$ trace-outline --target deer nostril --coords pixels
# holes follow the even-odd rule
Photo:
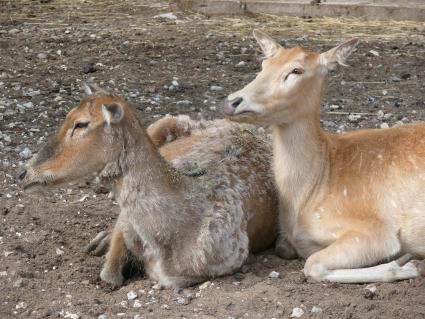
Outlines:
[[[18,179],[23,180],[25,177],[27,173],[27,171],[28,170],[24,169],[18,173]]]
[[[231,101],[230,100],[230,105],[234,108],[236,108],[242,103],[243,99],[242,97],[237,97],[239,98],[236,98]]]

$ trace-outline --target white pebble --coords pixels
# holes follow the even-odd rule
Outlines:
[[[22,158],[20,159],[26,160],[32,157],[32,151],[27,147],[25,147],[19,154],[19,156]]]
[[[304,310],[302,308],[296,307],[294,308],[293,308],[291,316],[293,318],[299,318],[304,315]]]
[[[270,273],[268,277],[271,278],[279,278],[280,274],[279,272],[273,271],[271,272]]]
[[[219,86],[214,86],[214,85],[210,87],[210,90],[213,91],[222,91],[223,89],[223,88]]]
[[[175,14],[171,13],[165,13],[163,14],[162,14],[154,16],[154,18],[163,18],[172,20],[176,20],[177,18],[177,16]]]
[[[20,302],[14,307],[17,309],[26,309],[28,305],[26,305],[28,304],[24,302]]]
[[[363,289],[370,291],[371,293],[375,293],[377,291],[377,287],[375,285],[371,284],[369,285],[368,285]]]
[[[321,313],[323,311],[322,308],[321,308],[317,306],[313,306],[311,312],[311,313],[316,314]]]
[[[207,281],[205,282],[199,286],[199,290],[203,290],[207,288],[211,285],[211,281]]]
[[[384,122],[385,123],[381,123],[380,126],[381,129],[388,129],[389,127],[389,125],[388,124]]]
[[[375,56],[379,57],[380,56],[379,52],[378,52],[375,50],[371,50],[368,52]]]
[[[137,298],[138,295],[133,291],[129,291],[127,294],[127,296],[128,300],[132,300]]]
[[[142,303],[137,299],[134,301],[133,308],[138,308],[142,307]]]

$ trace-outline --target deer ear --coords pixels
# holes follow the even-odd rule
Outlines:
[[[85,82],[83,84],[83,88],[86,95],[90,96],[91,95],[106,95],[109,93],[97,85],[93,83]]]
[[[264,32],[258,29],[254,29],[253,31],[253,35],[255,39],[256,39],[262,50],[267,59],[275,55],[281,46],[274,40],[268,35]]]
[[[124,111],[122,105],[115,103],[111,104],[103,104],[102,107],[102,112],[105,120],[108,125],[118,123],[123,119],[124,115]]]
[[[343,43],[332,49],[321,54],[320,54],[319,58],[320,64],[326,68],[326,69],[331,70],[335,69],[338,64],[345,66],[349,66],[345,63],[346,60],[354,50],[359,42],[357,38],[352,39]]]

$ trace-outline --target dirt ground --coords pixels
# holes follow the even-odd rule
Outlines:
[[[66,114],[82,97],[81,82],[91,78],[102,86],[124,96],[138,107],[146,125],[164,114],[189,114],[195,118],[221,118],[219,107],[224,96],[249,82],[259,70],[261,55],[251,35],[252,28],[263,28],[286,46],[302,45],[317,50],[325,50],[354,35],[362,39],[350,62],[351,67],[339,69],[331,74],[322,117],[324,129],[346,131],[361,127],[386,127],[425,119],[425,24],[402,22],[364,22],[352,20],[273,17],[269,15],[237,17],[209,17],[179,11],[164,1],[78,1],[41,0],[36,1],[0,1],[0,22],[0,318],[28,317],[35,318],[290,318],[295,307],[304,312],[300,318],[425,318],[425,282],[424,278],[389,284],[375,284],[376,292],[371,294],[366,285],[349,285],[308,282],[302,275],[303,260],[285,261],[275,256],[271,250],[255,256],[241,273],[213,280],[208,284],[179,291],[152,289],[153,283],[140,274],[132,274],[121,289],[113,291],[101,283],[98,276],[104,259],[85,254],[82,249],[95,234],[113,226],[118,210],[105,192],[90,181],[38,195],[24,195],[14,180],[18,167],[39,149],[45,138],[55,130]],[[268,278],[271,271],[279,272],[279,278]],[[177,19],[157,15],[173,12]],[[134,292],[138,297],[128,300],[128,292]]]

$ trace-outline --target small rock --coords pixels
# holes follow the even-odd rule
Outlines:
[[[275,271],[271,271],[268,276],[270,278],[278,278],[280,277],[280,273]]]
[[[38,53],[37,56],[38,59],[43,60],[47,59],[47,54],[45,53]]]
[[[107,319],[108,318],[106,314],[102,314],[98,316],[98,319]]]
[[[137,299],[136,299],[133,304],[133,308],[138,308],[142,307],[142,303]]]
[[[236,63],[236,67],[243,67],[247,64],[246,63],[245,61],[240,61],[237,65]]]
[[[296,307],[292,310],[291,318],[299,318],[303,316],[304,314],[304,310],[302,308]]]
[[[361,120],[361,115],[357,114],[351,114],[348,116],[348,120],[353,123],[355,123],[359,122],[360,118]]]
[[[396,76],[392,76],[390,79],[392,80],[390,81],[396,82],[400,82],[401,80],[402,79]]]
[[[323,311],[322,308],[321,308],[317,306],[313,306],[311,310],[311,313],[314,314],[319,314]]]
[[[15,28],[13,29],[11,29],[7,32],[10,34],[15,34],[19,32],[20,32],[20,30]]]
[[[64,254],[64,251],[59,248],[56,248],[56,254],[59,255],[59,256]]]
[[[32,97],[37,96],[41,94],[41,91],[39,90],[29,90],[23,93],[24,96]]]
[[[389,127],[389,125],[388,124],[384,122],[385,123],[381,123],[380,126],[381,129],[388,129]]]
[[[183,100],[176,102],[177,105],[182,106],[187,106],[192,104],[192,102],[188,100]]]
[[[203,290],[207,288],[211,285],[211,281],[207,281],[205,282],[199,286],[199,290]]]
[[[82,67],[82,70],[84,74],[92,73],[96,72],[96,68],[95,63],[91,62],[85,62]]]
[[[30,109],[33,108],[33,103],[31,102],[26,102],[28,103],[24,103],[23,105],[26,109]]]
[[[109,192],[109,188],[108,188],[103,185],[97,185],[95,189],[94,190],[95,193],[98,194],[108,194]]]
[[[5,216],[10,212],[9,208],[5,207],[2,207],[0,210],[0,214],[4,216]]]
[[[15,281],[13,285],[15,288],[19,288],[23,286],[24,286],[24,280],[23,278],[19,278],[19,279]]]
[[[377,118],[379,119],[383,119],[385,115],[385,113],[381,110],[380,109],[377,113]]]
[[[330,105],[329,108],[333,110],[339,109],[343,108],[339,105],[338,105],[332,104],[334,105]]]
[[[379,52],[375,50],[371,50],[368,52],[377,57],[381,56],[380,55]]]
[[[160,290],[164,289],[164,286],[158,283],[154,285],[153,284],[152,289],[156,290]]]
[[[174,14],[170,12],[171,13],[166,13],[154,16],[154,18],[161,18],[173,20],[177,20],[177,16]]]
[[[28,307],[27,303],[23,302],[19,302],[15,307],[17,309],[26,309]]]
[[[375,285],[369,285],[365,287],[363,293],[364,298],[369,299],[373,299],[376,295],[376,293],[377,289]]]
[[[210,90],[213,91],[221,91],[224,89],[220,86],[216,86],[214,85],[210,87]]]
[[[181,305],[188,305],[190,301],[189,300],[188,298],[184,297],[180,297],[177,299],[177,303]]]
[[[128,300],[132,300],[136,299],[138,295],[133,291],[129,291],[127,294],[127,296]]]
[[[406,80],[410,78],[411,76],[411,74],[407,73],[403,73],[402,75],[401,73],[401,78],[404,80]]]
[[[27,147],[25,147],[19,154],[19,156],[22,158],[20,159],[26,160],[32,157],[32,151]]]

